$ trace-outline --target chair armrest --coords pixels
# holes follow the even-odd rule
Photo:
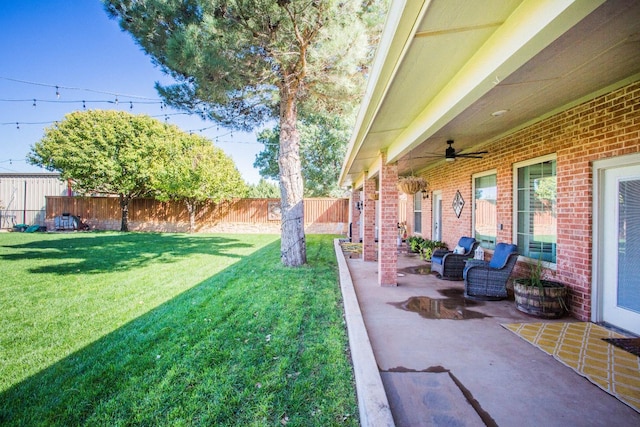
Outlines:
[[[481,267],[488,268],[488,261],[476,259],[468,259],[466,262],[465,270],[468,269],[476,267]]]
[[[441,258],[448,254],[452,253],[452,251],[448,251],[450,250],[439,248],[441,249],[435,249],[432,254],[432,257],[439,257]]]
[[[489,263],[490,262],[482,260],[474,259],[467,259],[463,273],[463,278],[466,280],[469,275],[473,275],[475,273],[484,277],[488,274],[488,270],[490,270]]]

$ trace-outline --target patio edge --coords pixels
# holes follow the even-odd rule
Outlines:
[[[366,329],[349,270],[340,243],[339,239],[334,239],[334,246],[339,272],[339,276],[351,355],[354,372],[361,425],[366,426],[378,427],[387,426],[391,427],[395,426],[388,401]]]

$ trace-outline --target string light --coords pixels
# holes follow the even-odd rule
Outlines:
[[[72,103],[81,103],[83,111],[87,109],[87,103],[91,103],[98,104],[102,103],[119,105],[122,97],[135,99],[138,104],[159,104],[163,114],[157,115],[150,115],[150,117],[157,118],[164,117],[164,121],[167,123],[172,115],[189,115],[189,113],[168,113],[168,106],[163,100],[135,95],[126,95],[119,93],[76,87],[71,87],[28,81],[0,76],[1,80],[11,81],[25,84],[55,88],[55,99],[51,100],[34,98],[24,99],[0,99],[0,102],[12,102],[21,103],[30,102],[33,108],[36,108],[38,102],[47,103],[63,103],[67,104]],[[103,94],[113,95],[115,97],[110,100],[101,99],[61,100],[61,89],[74,90]],[[38,122],[26,122],[18,121],[6,123],[0,123],[0,125],[15,125],[17,130],[21,130],[21,125],[46,125],[59,122],[58,121]],[[223,135],[215,135],[216,143],[232,143],[263,144],[258,142],[225,141],[219,138],[229,135],[233,139],[233,130]],[[188,130],[189,134],[196,132],[202,133],[215,127],[216,133],[220,133],[220,127],[217,123],[210,126],[198,129],[192,129]],[[200,110],[194,113],[202,120],[206,122],[207,118],[204,111]],[[133,110],[133,101],[128,99],[129,105],[129,110]]]
[[[33,122],[25,122],[19,121],[5,122],[1,122],[0,125],[15,125],[19,127],[21,125],[42,125],[59,124],[58,120],[49,120],[51,121]],[[160,115],[151,115],[148,117],[157,118],[163,117],[168,120],[170,116],[183,115],[188,115],[188,113],[180,112],[176,113],[170,113],[172,114],[167,113]],[[210,127],[200,129],[200,131],[209,129]]]
[[[10,81],[26,84],[47,87],[51,87],[56,89],[56,97],[60,97],[60,88],[69,90],[73,90],[89,92],[94,93],[105,94],[115,96],[122,96],[128,98],[139,99],[143,99],[150,100],[155,98],[144,97],[146,96],[131,95],[92,89],[76,87],[70,87],[37,82],[23,80],[0,76],[0,79]]]

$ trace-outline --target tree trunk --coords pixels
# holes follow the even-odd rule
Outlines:
[[[192,233],[195,231],[196,217],[196,204],[187,200],[188,201],[185,201],[186,205],[189,215],[189,232]]]
[[[280,90],[280,146],[278,162],[279,168],[281,199],[281,258],[284,266],[299,266],[306,263],[306,245],[304,227],[303,184],[300,156],[300,138],[296,127],[297,111],[295,92],[285,83]]]
[[[121,217],[121,227],[120,231],[124,232],[128,232],[128,212],[129,202],[131,198],[126,195],[120,194],[119,199],[120,197]]]

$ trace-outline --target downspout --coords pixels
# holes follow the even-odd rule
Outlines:
[[[23,210],[23,224],[26,224],[26,216],[27,196],[27,180],[25,180],[24,183],[24,191]]]

